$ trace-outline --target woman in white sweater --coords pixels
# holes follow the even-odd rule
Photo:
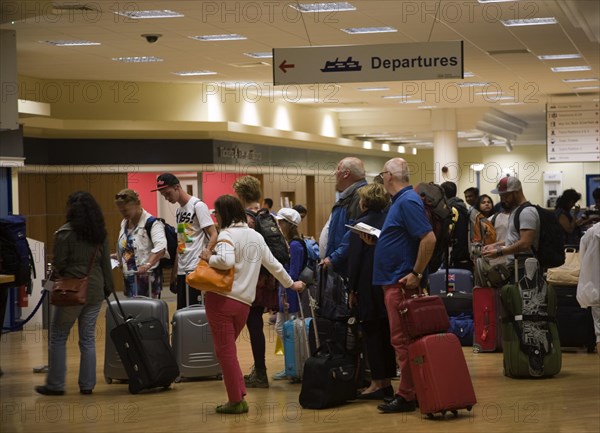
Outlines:
[[[222,195],[214,202],[215,214],[221,230],[214,251],[203,250],[200,257],[212,267],[219,269],[227,269],[234,268],[234,278],[231,292],[221,294],[213,292],[206,293],[205,302],[208,321],[213,335],[215,350],[223,371],[223,377],[228,396],[228,402],[216,408],[216,412],[237,414],[248,412],[248,406],[244,398],[246,391],[243,375],[238,361],[235,341],[245,325],[249,310],[256,293],[256,286],[261,265],[268,269],[284,287],[299,291],[304,290],[305,284],[300,281],[294,282],[285,270],[282,264],[274,258],[261,235],[247,225],[245,212],[240,200],[230,195]]]

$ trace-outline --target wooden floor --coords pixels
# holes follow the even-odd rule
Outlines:
[[[502,354],[474,354],[470,348],[464,348],[478,401],[472,412],[461,411],[458,418],[429,420],[418,412],[407,414],[379,414],[376,401],[356,401],[339,408],[317,411],[302,409],[298,403],[299,385],[282,381],[272,382],[270,389],[249,389],[247,397],[250,407],[249,413],[242,415],[219,415],[214,413],[214,407],[227,399],[222,381],[214,380],[176,383],[170,390],[131,396],[124,384],[105,384],[102,373],[104,354],[104,308],[97,327],[98,383],[91,397],[78,394],[77,377],[79,356],[76,338],[70,338],[68,352],[67,395],[59,397],[41,396],[34,392],[33,387],[44,383],[44,375],[33,373],[32,368],[46,363],[47,331],[33,329],[2,335],[0,364],[5,374],[0,378],[0,429],[1,433],[24,432],[119,432],[265,432],[295,431],[306,432],[453,432],[600,432],[600,364],[598,355],[583,352],[564,353],[562,372],[556,378],[537,380],[517,380],[504,377],[502,371]],[[274,355],[275,337],[274,327],[266,324],[268,373],[272,375],[283,367],[283,356]],[[244,373],[250,370],[252,359],[247,333],[243,332],[238,344],[240,360]],[[170,312],[174,311],[174,304],[170,302]]]

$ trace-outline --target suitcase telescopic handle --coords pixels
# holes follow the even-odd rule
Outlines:
[[[113,288],[112,293],[113,294],[123,319],[123,322],[126,322],[126,316],[118,297],[115,290]],[[119,323],[119,321],[109,299],[110,295],[104,297],[108,305],[108,309],[110,310],[116,325],[117,324]]]

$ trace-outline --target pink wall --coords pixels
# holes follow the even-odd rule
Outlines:
[[[151,192],[152,189],[156,188],[156,178],[161,173],[128,173],[128,188],[136,191],[140,198],[143,208],[153,215],[157,215],[157,202],[156,195],[159,192]]]
[[[233,194],[232,185],[237,178],[246,174],[215,172],[207,172],[203,174],[202,184],[203,192],[203,200],[210,209],[214,208],[214,201],[220,196],[226,194]]]
[[[220,195],[227,194],[233,194],[232,183],[239,177],[245,175],[238,173],[204,172],[202,182],[203,195],[202,199],[211,210],[214,206],[214,202]],[[135,190],[139,195],[143,207],[153,215],[157,215],[157,200],[156,195],[159,192],[149,192],[156,187],[156,179],[160,173],[128,173],[128,188]],[[179,175],[178,171],[172,174]]]

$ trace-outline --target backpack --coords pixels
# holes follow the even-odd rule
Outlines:
[[[165,233],[165,237],[167,242],[167,251],[170,257],[168,258],[164,256],[160,259],[159,268],[172,268],[174,264],[177,253],[177,233],[175,228],[167,223],[164,219],[151,216],[146,220],[145,229],[151,241],[152,241],[151,232],[152,226],[155,221],[158,220],[163,224]]]
[[[493,221],[488,220],[482,213],[473,208],[469,214],[469,249],[472,261],[477,257],[481,257],[481,250],[484,245],[489,245],[495,243],[497,240],[496,230],[493,224]]]
[[[520,223],[519,218],[522,211],[525,207],[534,206],[539,215],[540,225],[539,242],[537,250],[532,247],[532,251],[539,262],[542,268],[551,268],[561,266],[566,260],[563,236],[560,236],[563,230],[553,211],[546,210],[538,205],[534,205],[529,202],[526,202],[516,209],[514,219],[514,226],[518,233],[520,229]]]
[[[429,183],[420,183],[416,186],[415,190],[420,196],[423,201],[426,215],[430,222],[436,237],[436,244],[428,266],[429,272],[434,272],[438,270],[442,264],[445,253],[447,252],[450,240],[450,233],[449,229],[452,225],[452,212],[446,200],[444,190],[437,184],[431,182]]]
[[[18,215],[10,215],[0,218],[0,270],[1,274],[15,275],[15,286],[30,285],[32,280],[31,276],[36,277],[35,267],[32,254],[26,236],[26,226],[25,217]]]
[[[308,265],[311,266],[314,264],[315,269],[317,264],[320,260],[320,253],[319,246],[315,239],[309,238],[305,238],[304,242],[306,246],[306,251],[308,259]]]
[[[261,234],[274,257],[281,263],[284,265],[290,262],[289,248],[276,220],[268,209],[264,208],[256,212],[250,210],[246,210],[246,214],[252,217],[254,221],[254,229]]]

